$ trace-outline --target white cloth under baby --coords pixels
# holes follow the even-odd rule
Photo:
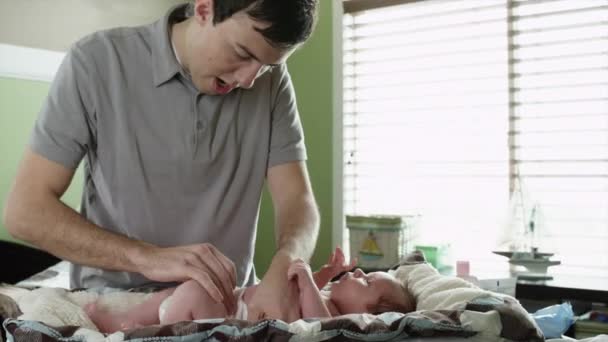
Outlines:
[[[240,288],[234,291],[235,298],[237,296],[237,309],[235,314],[232,318],[243,320],[247,320],[247,305],[243,299],[245,292],[246,288]],[[159,320],[163,323],[167,309],[171,302],[172,294],[162,301],[159,307]]]

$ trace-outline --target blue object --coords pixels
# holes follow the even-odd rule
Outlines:
[[[532,314],[532,316],[543,333],[546,338],[560,338],[574,322],[574,314],[570,302],[550,306],[539,310]]]

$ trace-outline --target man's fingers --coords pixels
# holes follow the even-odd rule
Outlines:
[[[192,257],[188,258],[188,263],[195,268],[197,274],[203,273],[220,293],[222,294],[222,299],[217,302],[224,303],[228,312],[233,313],[236,307],[233,291],[234,287],[232,287],[228,284],[226,284],[226,280],[219,277],[218,274],[222,274],[225,278],[225,272],[222,271],[222,267],[218,266],[219,262],[215,261],[215,264],[212,256],[205,259],[198,253],[193,253]],[[217,300],[216,296],[212,296],[213,300]],[[199,279],[195,279],[196,281],[200,283]],[[203,286],[202,282],[200,286]],[[209,292],[210,296],[211,292]]]
[[[195,253],[190,253],[186,258],[187,263],[197,269],[202,270],[207,270],[208,268],[205,264],[201,259],[199,255]]]
[[[236,269],[234,263],[213,246],[210,246],[210,249],[222,266],[227,274],[230,276],[231,283],[233,287],[236,286]]]
[[[229,313],[233,313],[235,309],[236,304],[234,298],[232,289],[226,290],[221,279],[219,279],[213,269],[212,269],[206,264],[201,260],[200,256],[193,254],[193,258],[189,258],[188,262],[191,266],[195,268],[197,273],[202,272],[206,277],[215,287],[221,294],[223,299],[217,299],[220,297],[212,296],[212,298],[220,303],[224,302],[225,307]],[[198,282],[203,286],[199,279],[194,279]]]
[[[208,293],[216,302],[221,303],[224,301],[224,297],[222,293],[219,289],[214,283],[211,278],[208,274],[204,272],[199,272],[201,271],[193,267],[191,270],[190,278],[198,282]]]
[[[236,277],[234,267],[223,254],[212,246],[208,246],[209,256],[206,260],[208,266],[219,283],[215,284],[220,286],[224,293],[225,303],[230,314],[234,313],[236,309],[236,301],[233,295],[233,291],[236,285]]]
[[[208,258],[211,260],[207,260],[206,266],[208,270],[208,274],[218,290],[222,292],[223,296],[222,301],[226,307],[227,311],[231,314],[235,312],[236,306],[236,302],[233,294],[234,286],[231,281],[230,277],[223,271],[223,267],[218,264],[220,263],[216,260],[213,260],[213,258]]]

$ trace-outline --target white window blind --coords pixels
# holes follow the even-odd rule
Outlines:
[[[564,265],[560,271],[574,273],[608,271],[608,205],[608,0],[582,1],[428,0],[348,12],[343,16],[343,92],[344,210],[346,214],[421,214],[420,231],[424,239],[451,243],[455,258],[465,258],[478,263],[500,261],[490,253],[504,228],[510,190],[516,177],[525,185],[528,195],[541,206],[544,219],[542,242],[557,252]]]
[[[511,154],[513,165],[513,177],[520,177],[531,199],[539,202],[545,219],[540,235],[540,245],[560,253],[563,264],[554,271],[568,274],[608,276],[608,0],[562,0],[558,1],[513,1],[512,6],[512,67]]]

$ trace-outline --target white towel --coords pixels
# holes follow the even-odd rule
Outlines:
[[[97,304],[104,308],[119,311],[126,311],[127,309],[144,301],[150,294],[119,291],[107,293],[100,297],[98,293],[86,291],[70,292],[61,288],[41,288],[30,291],[11,286],[0,287],[0,292],[7,295],[16,301],[23,314],[17,319],[39,321],[48,325],[57,326],[72,325],[93,330],[98,330],[89,318],[83,308],[88,304],[97,301]]]

